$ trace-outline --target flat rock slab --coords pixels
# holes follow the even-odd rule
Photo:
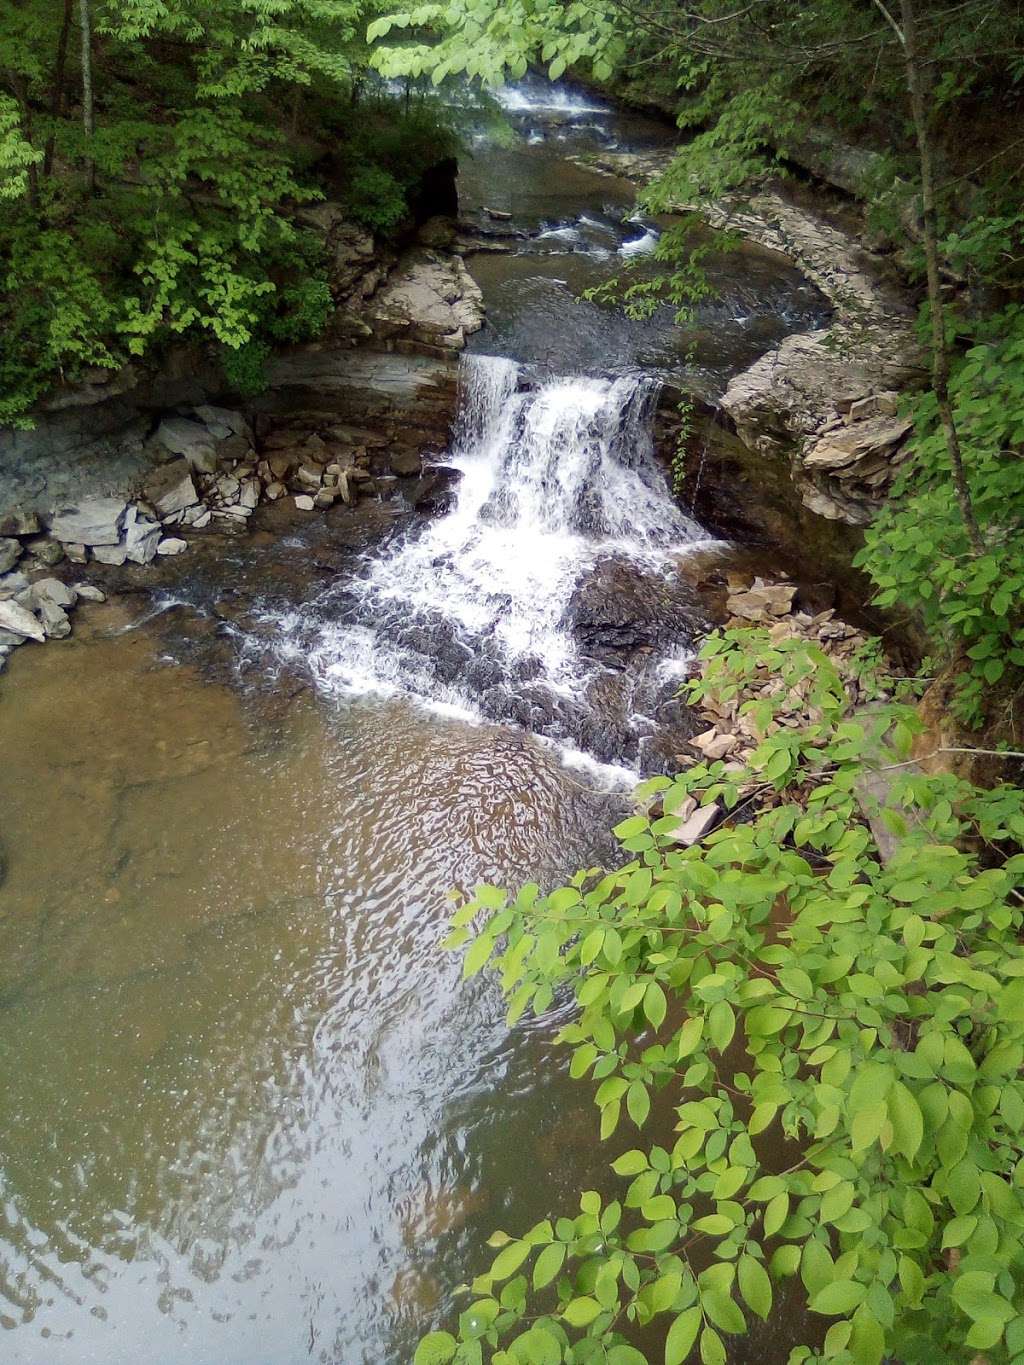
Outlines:
[[[53,516],[50,529],[51,536],[57,541],[88,546],[116,546],[120,541],[127,505],[126,500],[120,498],[98,497],[84,500],[76,505],[59,510]]]

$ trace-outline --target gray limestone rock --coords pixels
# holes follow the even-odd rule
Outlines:
[[[41,643],[46,640],[46,632],[42,624],[31,611],[12,600],[0,601],[0,628],[23,638],[31,639]]]
[[[168,463],[156,469],[145,485],[145,493],[158,515],[163,519],[198,503],[198,494],[193,481],[191,468],[187,460],[183,458]]]
[[[115,546],[119,544],[127,506],[126,500],[112,497],[86,498],[76,505],[59,510],[53,516],[50,529],[51,536],[57,541],[95,547]]]
[[[22,545],[16,538],[0,538],[0,574],[4,574],[11,570],[22,555]]]
[[[174,454],[183,456],[191,467],[202,472],[212,472],[216,468],[217,460],[214,437],[205,425],[185,418],[172,417],[162,420],[154,437],[164,448]]]

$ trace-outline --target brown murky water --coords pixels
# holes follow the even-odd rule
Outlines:
[[[445,722],[392,702],[327,710],[305,697],[283,707],[253,702],[161,657],[160,644],[144,632],[108,635],[124,615],[114,606],[83,609],[73,641],[19,651],[0,690],[0,831],[6,862],[0,909],[0,1351],[14,1361],[403,1361],[454,1285],[480,1263],[483,1238],[497,1222],[528,1222],[566,1201],[583,1173],[599,1175],[607,1158],[590,1148],[589,1096],[569,1082],[550,1043],[556,1020],[508,1035],[492,982],[461,983],[459,963],[440,951],[448,887],[458,880],[551,878],[588,858],[607,813],[545,749],[509,731]]]

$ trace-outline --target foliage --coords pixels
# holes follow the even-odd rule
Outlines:
[[[927,393],[914,400],[912,455],[882,512],[867,532],[865,548],[858,558],[880,590],[877,601],[884,606],[902,605],[920,614],[931,640],[944,644],[949,655],[961,658],[963,669],[957,704],[963,718],[977,725],[987,716],[987,701],[997,683],[1012,692],[1024,681],[1024,419],[1024,311],[1016,305],[984,323],[953,371],[951,394],[974,504],[985,534],[985,554],[973,555],[957,508],[948,494],[949,466],[933,394]]]
[[[379,96],[367,110],[358,99],[370,77],[365,28],[378,9],[372,0],[92,0],[95,129],[87,136],[81,105],[79,6],[27,0],[0,19],[0,422],[24,422],[33,404],[54,383],[95,365],[114,368],[182,336],[241,354],[229,363],[255,381],[254,357],[265,342],[307,339],[321,329],[331,307],[324,260],[316,261],[310,281],[295,210],[351,181],[359,221],[386,231],[407,214],[407,196],[424,170],[452,147],[452,136],[431,106],[398,113],[396,100]]]
[[[710,638],[693,696],[733,697],[751,675],[766,669],[794,686],[812,681],[808,724],[777,726],[770,697],[749,705],[763,739],[746,772],[701,762],[680,777],[651,779],[638,790],[642,808],[616,828],[626,861],[611,873],[591,868],[545,897],[531,884],[514,896],[480,885],[454,914],[450,947],[465,947],[465,976],[492,964],[509,999],[510,1023],[572,991],[578,1009],[560,1037],[572,1050],[571,1075],[594,1083],[602,1140],[630,1124],[645,1140],[614,1158],[622,1194],[606,1203],[596,1191],[583,1192],[578,1210],[490,1240],[498,1255],[474,1282],[456,1334],[435,1332],[422,1341],[416,1361],[573,1362],[726,1361],[726,1340],[802,1295],[820,1331],[790,1359],[876,1365],[887,1355],[907,1362],[1024,1360],[1024,1168],[1019,1135],[1024,1119],[1024,950],[1021,946],[1024,796],[1010,787],[984,793],[950,777],[895,776],[885,820],[903,839],[886,865],[860,812],[857,792],[885,730],[904,752],[915,726],[911,709],[893,703],[854,721],[840,677],[821,650],[798,640],[773,643],[764,630],[735,630]],[[677,812],[689,797],[720,800],[734,814],[696,848],[674,843]],[[656,1358],[631,1343],[658,1339]]]
[[[266,366],[272,352],[266,341],[250,339],[235,347],[224,347],[220,353],[221,368],[228,387],[235,393],[244,398],[257,397],[267,389]]]
[[[376,232],[386,233],[395,228],[407,212],[407,202],[400,185],[388,171],[378,166],[365,166],[354,173],[347,187],[347,206],[352,217],[360,224]]]

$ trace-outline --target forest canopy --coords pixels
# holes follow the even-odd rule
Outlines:
[[[445,120],[391,101],[370,71],[366,29],[377,7],[365,0],[26,0],[0,19],[0,422],[20,422],[51,385],[97,366],[114,369],[179,337],[206,338],[220,350],[236,380],[242,381],[254,347],[315,335],[332,306],[317,240],[295,223],[297,207],[342,192],[352,219],[382,233],[393,229],[406,211],[406,198],[425,167],[453,150]]]

